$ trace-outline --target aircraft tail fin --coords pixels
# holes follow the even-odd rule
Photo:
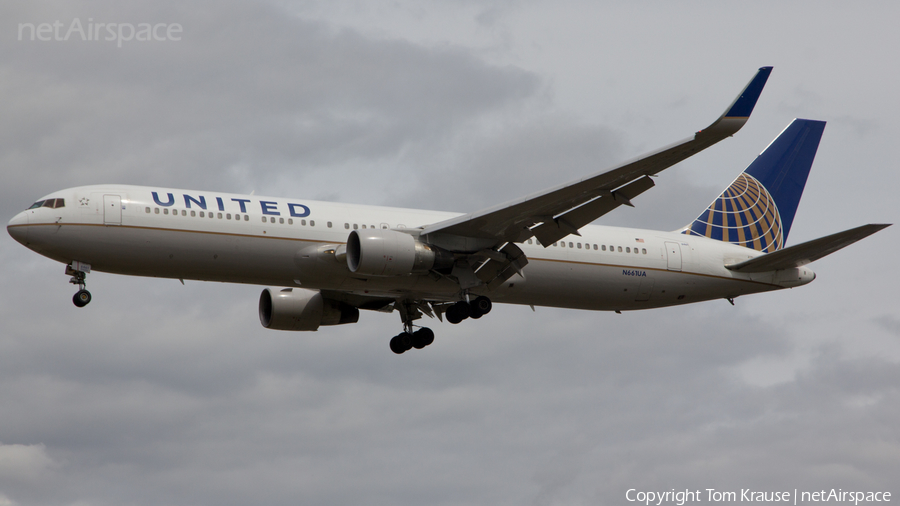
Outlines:
[[[769,253],[783,248],[787,238],[825,126],[825,121],[795,119],[697,219],[681,231],[685,234],[703,236]]]

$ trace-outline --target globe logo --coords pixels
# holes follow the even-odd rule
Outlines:
[[[702,236],[747,247],[766,253],[781,249],[783,245],[783,235],[781,218],[773,198],[759,181],[746,173],[742,173],[682,234]]]

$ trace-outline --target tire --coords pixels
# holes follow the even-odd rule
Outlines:
[[[412,340],[413,346],[417,349],[421,349],[433,343],[434,339],[434,333],[431,329],[423,327],[413,333]]]
[[[452,324],[457,324],[464,320],[468,315],[460,310],[458,303],[453,305],[448,308],[445,314],[448,322]]]
[[[82,289],[77,292],[73,297],[73,302],[76,307],[83,307],[87,305],[91,301],[92,297],[89,291]]]
[[[390,341],[390,349],[396,354],[400,354],[405,353],[406,349],[402,342],[401,335],[393,337]]]
[[[397,336],[400,340],[403,346],[405,351],[412,349],[412,334],[405,332],[403,332]]]
[[[453,311],[457,319],[456,324],[464,320],[470,316],[470,307],[468,303],[464,301],[459,301],[452,306],[448,312]]]
[[[490,299],[484,296],[478,296],[472,303],[472,309],[479,311],[481,315],[487,314],[491,311],[492,307],[492,303]]]

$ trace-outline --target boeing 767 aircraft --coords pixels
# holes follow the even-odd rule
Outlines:
[[[7,232],[26,247],[66,265],[66,273],[79,288],[73,302],[80,308],[92,301],[84,283],[91,270],[130,275],[267,285],[259,299],[259,318],[268,329],[313,331],[323,326],[358,322],[359,309],[399,313],[404,330],[390,340],[390,349],[398,354],[433,343],[435,333],[414,323],[424,315],[455,323],[489,314],[493,302],[594,310],[624,311],[677,305],[794,287],[810,283],[816,276],[806,265],[888,226],[873,223],[794,246],[784,246],[825,125],[822,121],[795,119],[696,220],[673,232],[588,225],[654,186],[653,175],[736,133],[748,119],[772,70],[763,66],[721,117],[695,135],[597,174],[466,215],[452,213],[151,187],[102,185],[72,188],[50,193],[10,220]]]

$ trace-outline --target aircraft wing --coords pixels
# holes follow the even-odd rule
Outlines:
[[[725,266],[730,270],[739,272],[750,273],[766,272],[803,266],[848,246],[891,225],[889,224],[869,224],[782,249],[743,262]]]
[[[708,127],[683,140],[631,160],[611,169],[506,203],[424,227],[421,235],[436,234],[492,240],[499,244],[506,242],[522,242],[534,235],[545,247],[570,234],[578,234],[578,229],[623,204],[630,205],[630,200],[655,185],[650,177],[679,162],[736,133],[747,121],[773,68],[762,67],[724,113]]]

